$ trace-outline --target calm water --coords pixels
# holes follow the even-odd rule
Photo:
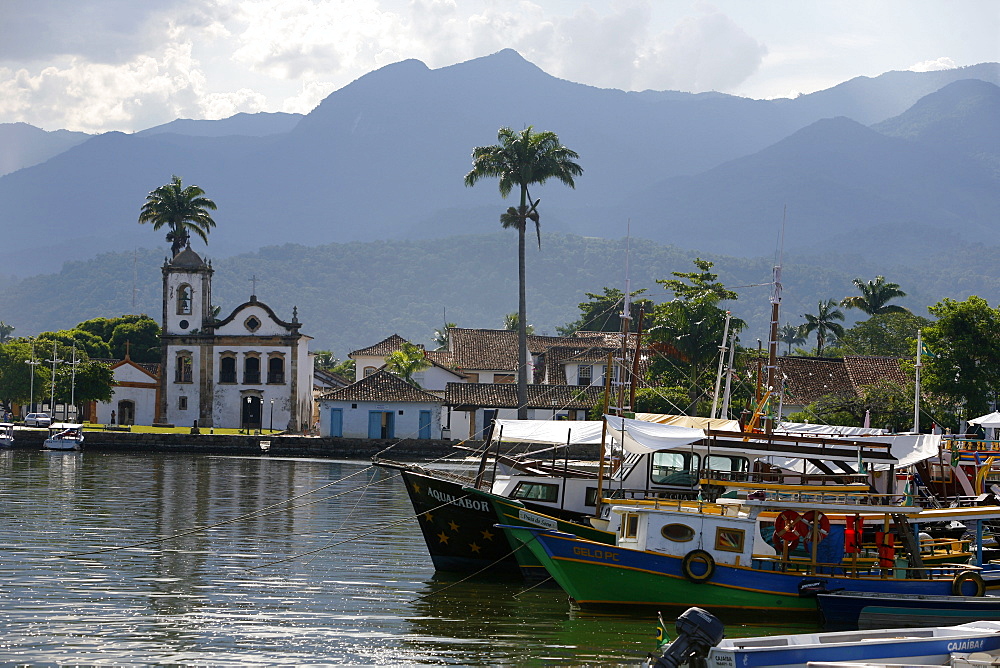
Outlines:
[[[400,481],[391,473],[356,462],[281,458],[0,451],[0,665],[46,664],[359,665],[636,665],[655,645],[653,619],[573,615],[560,589],[527,588],[522,582],[435,576]],[[759,629],[731,629],[734,634],[759,633]],[[67,555],[118,548],[84,556]]]

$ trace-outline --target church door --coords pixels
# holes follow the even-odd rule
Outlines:
[[[242,402],[242,411],[241,424],[244,429],[261,429],[262,402],[260,397],[254,396],[245,396]]]
[[[135,425],[135,405],[133,401],[129,400],[123,400],[118,402],[118,406],[117,421],[119,425]]]

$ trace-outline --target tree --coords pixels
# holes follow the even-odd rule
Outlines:
[[[498,131],[499,144],[473,148],[473,167],[464,177],[465,186],[470,187],[485,178],[498,178],[500,195],[506,198],[516,186],[519,190],[520,202],[518,208],[510,207],[500,218],[503,228],[515,228],[518,233],[518,267],[519,289],[518,312],[518,419],[527,419],[527,383],[529,371],[527,349],[527,321],[525,291],[525,238],[527,223],[530,219],[535,225],[540,248],[540,225],[537,207],[540,200],[531,201],[528,189],[533,184],[544,184],[551,177],[575,189],[575,179],[584,171],[575,161],[579,155],[562,145],[554,132],[534,132],[531,125],[519,133],[505,126]]]
[[[314,352],[314,364],[316,368],[321,370],[350,378],[354,378],[355,374],[355,360],[349,359],[342,361],[338,359],[332,351],[324,350],[318,350]]]
[[[431,366],[431,362],[427,359],[423,349],[409,342],[404,342],[399,350],[394,351],[387,356],[385,361],[386,369],[416,387],[421,387],[413,378],[414,374]]]
[[[719,358],[727,311],[718,304],[725,299],[735,299],[738,295],[717,281],[717,275],[711,272],[712,262],[696,259],[695,263],[700,272],[671,272],[676,278],[656,281],[676,294],[672,301],[654,306],[649,334],[650,346],[657,353],[650,367],[651,380],[658,386],[683,385],[688,393],[687,413],[696,410],[699,400],[708,393],[714,382],[714,371]],[[730,332],[735,335],[746,326],[742,320],[733,317],[730,322]]]
[[[510,331],[520,331],[518,313],[509,313],[504,316],[504,329]],[[533,325],[529,324],[525,328],[528,335],[534,334],[534,329]]]
[[[436,350],[447,350],[449,346],[449,330],[452,328],[457,327],[456,323],[448,322],[444,324],[443,328],[434,330],[433,337],[434,343],[437,345]]]
[[[621,318],[623,307],[624,291],[614,288],[603,287],[603,294],[585,293],[589,300],[578,304],[581,314],[578,320],[556,329],[561,335],[568,336],[578,331],[619,332],[621,328]],[[651,316],[654,303],[647,298],[633,299],[646,291],[641,289],[630,293],[631,332],[636,330],[640,313],[645,312],[647,317]]]
[[[861,295],[844,298],[840,305],[846,308],[857,308],[869,315],[879,315],[893,313],[909,313],[908,309],[898,305],[887,304],[893,299],[907,296],[897,283],[886,282],[884,276],[878,275],[874,280],[865,282],[860,278],[853,279],[853,284],[861,291]]]
[[[913,357],[917,330],[924,329],[933,322],[928,319],[908,312],[890,313],[874,315],[867,320],[859,322],[849,329],[845,330],[833,347],[827,347],[828,354],[838,357],[849,355],[899,357]]]
[[[11,339],[11,335],[15,328],[13,325],[9,325],[2,321],[0,321],[0,343],[6,343]]]
[[[1000,389],[1000,336],[1000,309],[991,308],[985,300],[974,295],[961,302],[946,298],[928,309],[938,320],[923,330],[924,348],[932,354],[923,356],[922,392],[947,397],[954,406],[964,405],[968,418],[988,413]]]
[[[839,337],[843,335],[844,327],[835,321],[844,321],[844,313],[838,309],[836,299],[819,300],[817,314],[803,314],[807,321],[802,327],[802,335],[806,336],[815,331],[817,335],[817,357],[822,357],[823,348],[829,334]]]
[[[170,183],[159,187],[149,193],[138,217],[139,224],[152,223],[154,231],[165,227],[169,228],[165,239],[171,243],[171,252],[174,257],[187,245],[191,233],[195,233],[207,244],[208,232],[217,225],[209,212],[217,209],[216,203],[206,197],[203,189],[195,185],[183,187],[181,178],[174,174]]]
[[[798,346],[806,343],[806,339],[802,334],[801,327],[797,327],[790,324],[786,324],[779,329],[778,341],[787,344],[786,355],[790,355],[792,345]]]

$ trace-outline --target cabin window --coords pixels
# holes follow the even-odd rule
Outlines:
[[[711,475],[708,477],[717,477],[728,480],[746,480],[750,465],[748,458],[741,457],[718,455],[710,455],[706,457],[706,470],[719,475]]]
[[[667,539],[676,542],[686,542],[690,541],[695,537],[696,533],[690,526],[678,523],[671,523],[661,527],[661,535]]]
[[[597,492],[597,487],[587,487],[585,491],[585,499],[584,504],[587,506],[596,506]]]
[[[580,364],[577,369],[577,386],[589,386],[592,384],[593,370],[593,366],[589,364]]]
[[[639,515],[636,513],[625,513],[623,516],[620,531],[620,537],[626,539],[631,538],[633,539],[637,537],[638,533]]]
[[[555,484],[529,482],[521,481],[515,488],[512,494],[512,498],[536,501],[551,502],[556,502],[558,499],[559,486]]]
[[[718,551],[735,552],[742,553],[744,549],[745,539],[745,530],[732,528],[716,527],[715,548]]]
[[[693,487],[698,481],[697,473],[699,462],[699,455],[688,452],[657,452],[653,454],[651,477],[651,482],[657,484]]]
[[[192,312],[192,289],[190,285],[186,284],[182,284],[177,291],[177,315],[190,315]]]
[[[180,383],[189,383],[193,382],[192,363],[192,359],[189,353],[181,353],[176,357],[175,382]]]

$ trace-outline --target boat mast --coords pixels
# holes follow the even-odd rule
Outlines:
[[[766,378],[766,393],[774,392],[777,373],[778,323],[782,288],[781,277],[784,233],[787,210],[787,205],[783,212],[781,239],[777,263],[773,269],[771,304],[771,318],[769,336],[768,364]],[[776,420],[769,410],[764,420],[764,432],[768,434],[772,433]]]
[[[724,331],[720,348],[720,354],[716,380],[714,389],[712,406],[710,415],[713,420],[717,417],[717,411],[719,394],[724,363],[726,356],[728,335],[731,318],[731,312],[726,310],[726,317],[724,325]]]
[[[914,409],[913,416],[913,433],[919,433],[920,393],[920,373],[922,365],[922,337],[921,330],[918,329],[917,338],[915,369]]]

